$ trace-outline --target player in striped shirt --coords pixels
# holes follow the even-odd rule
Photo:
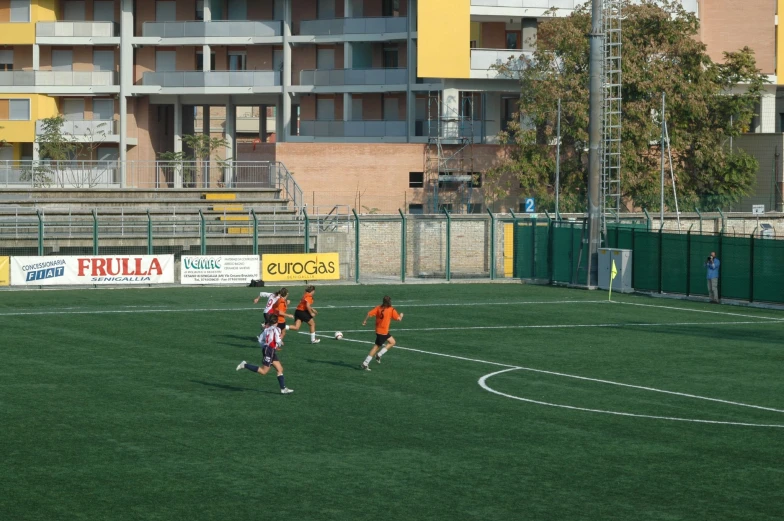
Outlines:
[[[261,367],[249,364],[245,360],[239,364],[236,369],[238,371],[246,369],[258,374],[263,375],[267,374],[271,367],[275,367],[277,373],[277,377],[281,390],[281,394],[289,394],[294,391],[286,387],[283,372],[283,368],[276,353],[282,345],[280,330],[277,326],[278,320],[278,315],[270,315],[265,328],[258,338],[259,343],[262,348],[263,358]]]
[[[310,336],[311,344],[315,344],[320,342],[320,339],[316,339],[316,324],[314,318],[317,315],[317,311],[312,307],[313,301],[313,296],[315,292],[315,287],[312,285],[307,286],[304,294],[294,313],[295,323],[288,329],[295,330],[299,330],[303,322],[308,324],[310,329]]]
[[[369,354],[361,366],[362,370],[370,371],[369,364],[373,358],[380,364],[381,358],[385,353],[395,345],[395,339],[389,333],[389,329],[391,320],[401,321],[403,318],[403,314],[398,312],[392,306],[390,296],[384,296],[382,304],[369,311],[362,325],[366,325],[368,318],[375,317],[375,326],[376,338],[375,343]]]
[[[264,292],[260,292],[258,297],[253,300],[254,304],[257,304],[262,298],[268,298],[263,312],[264,316],[264,322],[262,325],[262,329],[264,328],[267,321],[270,313],[273,307],[277,301],[281,296],[282,292],[284,297],[288,294],[287,288],[282,288],[274,293]]]

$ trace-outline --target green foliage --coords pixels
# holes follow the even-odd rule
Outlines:
[[[750,191],[755,181],[757,162],[744,151],[728,149],[728,138],[748,131],[765,79],[757,69],[752,49],[746,48],[725,54],[724,63],[714,63],[707,54],[705,45],[698,41],[699,20],[676,2],[666,1],[636,5],[624,0],[623,51],[623,110],[622,187],[625,205],[652,208],[659,207],[661,94],[667,94],[667,119],[679,196],[684,205],[725,206],[736,202]],[[501,73],[512,74],[519,78],[521,90],[519,109],[523,117],[510,123],[509,131],[501,134],[501,141],[508,143],[506,161],[485,175],[485,197],[489,199],[501,195],[511,187],[519,185],[527,196],[537,197],[546,208],[554,198],[556,123],[557,99],[562,99],[561,211],[581,211],[585,208],[588,164],[589,72],[589,54],[590,10],[587,4],[567,17],[554,17],[538,25],[537,48],[531,60],[512,61],[499,67]],[[672,196],[668,186],[668,205]]]
[[[218,150],[227,146],[227,140],[223,138],[218,138],[203,134],[195,134],[193,135],[182,135],[182,141],[184,146],[191,151],[191,155],[181,152],[162,152],[158,153],[159,160],[166,162],[163,168],[170,173],[179,168],[182,173],[183,185],[190,188],[198,177],[206,168],[205,163],[211,160]],[[227,165],[227,160],[219,157],[215,157],[217,164],[222,168]]]

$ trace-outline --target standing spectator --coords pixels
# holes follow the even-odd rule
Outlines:
[[[709,293],[711,303],[719,303],[718,285],[720,262],[716,257],[715,252],[711,252],[710,256],[707,259],[705,266],[707,269],[707,282]]]

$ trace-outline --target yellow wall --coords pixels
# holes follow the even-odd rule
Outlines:
[[[470,0],[418,0],[418,76],[430,78],[470,78]]]
[[[0,99],[20,99],[29,98],[31,101],[31,119],[28,121],[22,121],[0,120],[0,140],[5,140],[10,143],[31,143],[35,141],[35,123],[37,119],[42,119],[54,116],[58,114],[58,110],[55,98],[46,95],[30,94],[6,94],[0,93]],[[21,155],[21,151],[15,148],[14,155]]]
[[[0,45],[31,45],[35,43],[35,24],[39,21],[55,21],[58,4],[58,0],[32,0],[31,5],[31,23],[0,23]]]
[[[778,19],[776,45],[777,46],[776,53],[776,72],[778,85],[784,84],[784,0],[777,0],[777,7]]]

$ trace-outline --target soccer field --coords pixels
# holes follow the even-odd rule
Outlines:
[[[274,371],[265,376],[234,370],[241,360],[260,365],[261,353],[256,342],[263,305],[252,305],[257,288],[197,288],[0,292],[0,414],[1,475],[0,516],[2,520],[420,520],[781,520],[784,516],[784,346],[784,312],[623,295],[558,288],[515,284],[406,285],[378,286],[318,286],[314,299],[321,344],[311,345],[307,336],[290,331],[280,355],[292,395],[281,396]],[[371,321],[362,328],[363,316],[387,294],[405,318],[391,326],[399,345],[367,372],[358,369],[375,339]],[[290,286],[293,310],[304,286]],[[342,342],[331,339],[336,329],[345,333]]]

